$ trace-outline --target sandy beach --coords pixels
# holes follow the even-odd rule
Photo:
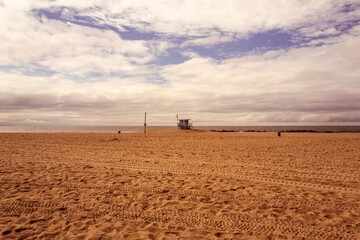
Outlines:
[[[360,239],[360,133],[282,133],[281,138],[275,133],[226,133],[199,131],[153,130],[146,133],[108,134],[74,133],[0,133],[0,238],[5,239],[304,239]]]

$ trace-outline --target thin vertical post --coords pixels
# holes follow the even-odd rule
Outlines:
[[[147,127],[146,120],[146,114],[148,113],[145,112],[144,126],[144,134],[146,134],[146,125]]]

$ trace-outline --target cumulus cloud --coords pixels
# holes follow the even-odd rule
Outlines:
[[[228,124],[241,124],[240,120],[247,121],[299,122],[336,121],[356,120],[356,114],[360,113],[359,80],[360,72],[354,67],[360,64],[360,54],[352,50],[360,44],[360,38],[346,36],[341,43],[335,45],[312,48],[295,49],[277,54],[270,54],[218,61],[208,58],[194,58],[181,64],[164,66],[160,71],[160,75],[168,80],[167,84],[160,85],[150,84],[142,79],[111,78],[104,81],[89,83],[81,83],[69,80],[47,81],[45,77],[29,77],[21,81],[21,88],[17,82],[22,77],[11,74],[1,76],[3,80],[1,105],[2,115],[7,115],[13,111],[19,112],[33,110],[41,116],[46,116],[48,110],[62,112],[66,116],[69,112],[93,118],[104,118],[113,116],[134,117],[145,110],[155,114],[183,112],[192,115],[201,122],[201,116],[211,113],[219,123]],[[234,115],[236,113],[239,122],[233,123],[234,119],[227,121],[222,117]],[[27,89],[32,89],[31,93],[25,93]],[[45,90],[40,86],[44,84],[47,86]]]
[[[85,73],[94,71],[101,72],[116,72],[129,73],[144,72],[144,67],[140,68],[137,64],[147,63],[153,59],[151,52],[145,41],[128,41],[121,39],[118,35],[111,31],[94,29],[86,27],[70,26],[64,23],[57,21],[45,19],[40,24],[36,19],[24,16],[23,13],[8,13],[8,15],[16,14],[22,20],[17,23],[11,23],[7,27],[5,23],[0,30],[3,37],[0,51],[3,53],[0,58],[1,65],[22,65],[36,63],[48,68],[57,72],[67,72],[73,74]]]
[[[359,122],[360,108],[360,69],[360,52],[356,51],[360,45],[360,29],[356,21],[360,15],[358,4],[354,1],[337,2],[328,0],[308,1],[268,1],[262,0],[254,2],[232,1],[120,1],[77,1],[59,0],[50,2],[41,0],[28,1],[2,0],[0,6],[0,104],[0,124],[137,124],[141,124],[143,111],[148,111],[152,123],[173,124],[176,113],[187,115],[200,124],[227,125],[239,125],[247,123],[312,123]],[[240,57],[214,58],[201,52],[197,48],[212,51],[222,44],[231,44],[234,49],[241,48],[239,39],[251,39],[252,35],[274,29],[292,36],[292,41],[300,44],[291,47],[259,51],[251,49]],[[173,58],[174,52],[185,58],[175,63],[156,64],[160,57]],[[130,37],[125,37],[124,32],[133,33]],[[41,11],[50,13],[41,15]]]

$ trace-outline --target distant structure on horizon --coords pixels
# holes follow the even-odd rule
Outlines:
[[[190,123],[190,120],[192,119],[179,119],[177,114],[177,127],[182,130],[188,130],[192,129],[192,123]]]

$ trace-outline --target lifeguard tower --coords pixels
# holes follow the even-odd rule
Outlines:
[[[190,123],[190,120],[192,119],[176,119],[178,120],[177,123],[178,128],[182,130],[187,130],[192,129],[192,123]]]

